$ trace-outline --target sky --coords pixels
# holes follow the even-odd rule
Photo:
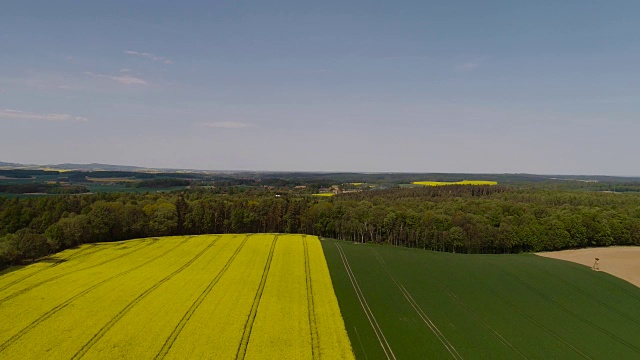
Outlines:
[[[226,1],[21,1],[7,0],[0,11],[0,161],[36,164],[75,163],[102,163],[151,167],[222,170],[514,173],[563,174],[640,175],[640,23],[640,1],[514,1],[510,0],[462,1],[331,1]]]

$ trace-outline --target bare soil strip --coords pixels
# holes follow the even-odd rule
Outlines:
[[[538,253],[535,255],[556,259],[568,261],[584,265],[592,268],[595,262],[595,258],[599,258],[599,271],[605,272],[622,279],[640,288],[640,246],[614,246],[616,247],[596,248],[591,248]]]

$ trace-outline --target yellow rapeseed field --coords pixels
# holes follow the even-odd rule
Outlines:
[[[495,185],[499,184],[495,181],[475,180],[462,180],[464,181],[452,182],[445,182],[427,181],[411,182],[415,185],[434,186],[455,185]]]
[[[0,274],[0,358],[21,359],[65,358],[170,358],[261,359],[265,358],[292,359],[354,359],[319,240],[314,236],[274,234],[212,235],[133,240],[122,242],[93,244],[60,253],[45,261]]]
[[[304,245],[299,236],[289,236],[281,235],[278,239],[263,293],[257,301],[258,305],[251,331],[245,339],[248,345],[246,349],[246,359],[263,359],[267,358],[286,359],[312,359],[313,348],[311,340],[311,328],[308,314],[311,310],[307,303],[306,261]],[[290,332],[307,335],[296,337],[289,336]]]

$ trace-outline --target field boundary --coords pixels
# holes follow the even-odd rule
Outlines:
[[[241,243],[228,260],[225,265],[198,297],[183,316],[172,332],[166,340],[161,349],[155,357],[155,359],[164,358],[168,353],[173,345],[188,322],[204,300],[212,290],[233,262],[252,234],[246,235]]]
[[[20,278],[14,280],[6,284],[0,288],[0,292],[1,292],[20,282],[33,276],[62,264],[69,260],[73,258],[82,257],[96,253],[106,249],[90,245],[79,250],[67,257],[56,260],[51,264],[35,271]],[[88,253],[87,253],[88,250],[96,250]],[[44,259],[48,259],[48,257]]]
[[[56,306],[38,318],[0,345],[0,353],[38,325],[65,308],[74,301],[90,292],[100,286],[112,280],[125,275],[138,269],[168,254],[184,244],[194,236],[187,237],[187,238],[161,254],[138,265],[132,268],[103,280],[82,291]]]
[[[73,357],[73,359],[77,359],[81,358],[120,320],[133,308],[141,301],[154,291],[169,280],[183,271],[194,263],[198,259],[214,246],[218,241],[222,235],[216,235],[216,237],[203,249],[186,263],[168,275],[146,290],[129,303],[94,335]]]
[[[369,307],[365,297],[360,288],[354,273],[352,271],[346,255],[338,242],[334,240],[333,242],[337,249],[341,257],[345,269],[362,308],[375,334],[388,360],[396,358],[382,330]]]
[[[441,342],[454,359],[463,359],[457,350],[429,317],[416,302],[406,288],[393,276],[388,268],[386,263],[373,247],[372,251],[387,273],[409,303],[427,326]]]
[[[257,315],[259,305],[266,283],[279,234],[275,235],[273,240],[267,260],[263,271],[263,275],[254,299],[251,310],[244,328],[242,337],[237,351],[236,358],[237,359],[243,360],[246,354],[254,321]]]
[[[77,272],[86,270],[101,266],[110,262],[115,261],[139,251],[158,242],[159,239],[154,238],[148,243],[134,248],[134,250],[119,255],[112,258],[84,268],[73,270],[69,272],[58,275],[42,281],[31,286],[25,288],[5,297],[5,298],[0,299],[0,304],[5,302],[30,291],[40,286],[67,276],[73,274]]]
[[[313,287],[311,275],[310,261],[309,256],[307,239],[307,235],[302,235],[302,239],[304,250],[305,270],[305,274],[307,294],[308,315],[312,348],[312,358],[316,360],[320,358],[319,349],[319,340],[316,320],[315,311],[315,307],[313,295]]]

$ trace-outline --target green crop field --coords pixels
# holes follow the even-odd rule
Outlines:
[[[345,323],[357,359],[429,359],[433,358],[474,359],[640,359],[640,289],[608,274],[594,271],[581,265],[530,255],[474,255],[439,253],[414,249],[324,240],[322,244]]]
[[[577,264],[531,255],[465,255],[332,240],[303,235],[267,234],[245,234],[153,238],[107,243],[88,244],[55,255],[31,265],[6,269],[0,276],[0,359],[86,358],[347,359],[464,359],[640,359],[640,289],[612,276]]]
[[[319,359],[352,359],[353,355],[332,285],[322,248],[317,237],[304,235],[255,234],[251,235],[213,235],[157,238],[87,245],[60,253],[47,260],[0,274],[0,359],[156,358],[191,359]]]

